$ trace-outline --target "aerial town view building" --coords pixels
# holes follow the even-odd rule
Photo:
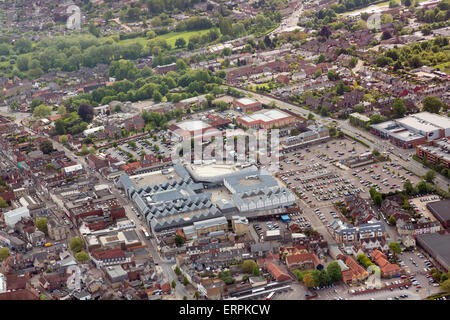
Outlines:
[[[193,304],[208,300],[236,301],[305,300],[445,300],[450,299],[450,0],[249,0],[66,0],[0,1],[0,300],[190,300]]]

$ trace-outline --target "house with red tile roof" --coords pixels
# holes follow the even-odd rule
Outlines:
[[[347,270],[342,270],[342,275],[344,283],[349,284],[358,283],[356,282],[362,281],[369,277],[369,273],[351,257],[349,256],[345,256],[341,254],[340,253],[337,257],[337,258],[343,261],[348,268]]]
[[[275,264],[271,262],[270,262],[268,263],[267,264],[267,269],[270,274],[277,280],[275,281],[283,281],[291,279],[289,275],[280,268],[280,266]]]
[[[300,253],[288,255],[286,257],[286,264],[289,269],[293,268],[306,269],[316,269],[321,263],[320,259],[313,253],[307,252],[305,253]]]
[[[393,264],[389,263],[380,268],[382,273],[382,277],[393,277],[399,275],[401,272],[401,268],[397,264]]]
[[[22,289],[0,293],[0,301],[3,300],[22,300],[20,301],[27,300],[39,300],[39,292],[38,292],[32,288],[25,288],[27,289]]]
[[[167,282],[163,284],[162,283],[161,289],[164,294],[170,294],[171,290],[171,287],[169,283]]]
[[[377,249],[372,252],[371,257],[375,260],[379,259],[380,257],[386,259],[387,259],[387,256],[383,253]]]
[[[382,277],[392,277],[397,275],[401,273],[401,268],[397,264],[393,264],[388,261],[386,255],[377,250],[376,250],[372,253],[372,257],[376,264],[379,266],[382,273]]]

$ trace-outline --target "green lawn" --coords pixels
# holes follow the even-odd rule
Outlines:
[[[209,32],[211,30],[209,29],[204,29],[206,30],[190,31],[176,32],[172,32],[158,36],[152,39],[163,39],[172,47],[170,48],[175,48],[175,45],[176,39],[180,38],[184,38],[187,44],[189,41],[189,39],[195,35],[201,36]],[[138,42],[145,47],[146,43],[150,40],[145,37],[137,37],[137,38],[122,40],[119,41],[120,44],[128,44]]]

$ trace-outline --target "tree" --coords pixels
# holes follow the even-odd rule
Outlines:
[[[67,110],[65,106],[59,106],[57,110],[57,112],[59,115],[63,115],[67,113]]]
[[[81,118],[83,121],[88,123],[92,121],[94,115],[94,111],[92,107],[89,104],[85,103],[81,103],[79,106],[78,110],[78,114]]]
[[[19,70],[21,71],[25,71],[29,70],[30,66],[30,58],[27,56],[19,56],[16,63]]]
[[[49,106],[42,104],[35,108],[33,112],[33,116],[36,118],[44,118],[50,116],[52,112],[52,108]]]
[[[427,184],[425,180],[420,181],[417,185],[417,190],[420,194],[424,194],[428,193],[428,188]]]
[[[414,188],[412,184],[408,179],[403,185],[403,190],[405,191],[407,195],[412,195],[414,192]]]
[[[389,242],[389,247],[390,251],[394,254],[395,260],[396,258],[398,253],[399,255],[402,251],[398,242],[391,242],[390,244]]]
[[[183,281],[183,285],[186,286],[190,283],[186,276],[184,276]]]
[[[396,98],[393,105],[393,110],[396,116],[399,117],[403,117],[407,110],[405,104],[403,100],[399,98]]]
[[[308,120],[313,120],[314,119],[314,115],[311,113],[309,113],[308,116]]]
[[[321,63],[325,61],[326,58],[324,54],[320,54],[317,60],[317,63]]]
[[[439,113],[440,110],[445,107],[445,105],[438,97],[430,96],[425,98],[424,98],[422,102],[423,106],[423,111],[427,111],[433,113]]]
[[[304,283],[306,287],[311,288],[315,286],[314,278],[313,277],[311,273],[308,273],[303,276],[303,283]]]
[[[36,227],[42,232],[47,233],[47,219],[45,218],[40,218],[36,220]]]
[[[70,242],[70,246],[69,246],[72,251],[77,253],[81,251],[82,250],[84,246],[83,244],[83,240],[79,237],[73,237]]]
[[[331,282],[335,283],[338,282],[342,279],[342,275],[340,266],[339,266],[338,262],[334,261],[332,262],[330,262],[327,267],[327,272]]]
[[[179,234],[178,233],[175,237],[175,243],[177,246],[181,246],[184,242],[184,238]]]
[[[374,200],[375,205],[378,205],[376,206],[381,207],[382,201],[383,203],[382,195],[379,193],[377,193],[374,198],[373,200]]]
[[[5,248],[0,248],[0,261],[2,261],[6,259],[10,254],[10,249],[7,247],[3,247]]]
[[[441,284],[441,288],[447,292],[449,292],[450,294],[450,279],[448,280],[447,280],[442,283]]]
[[[259,265],[255,265],[253,269],[253,275],[256,276],[260,276],[260,270],[258,266]]]
[[[178,59],[176,62],[176,67],[178,71],[181,71],[186,70],[187,66],[185,61],[181,59]]]
[[[9,206],[7,202],[1,197],[0,198],[0,208],[5,208]]]
[[[177,38],[175,42],[175,46],[178,48],[183,48],[186,44],[186,40],[184,38],[180,37],[181,38]]]
[[[172,280],[171,286],[173,290],[174,289],[176,288],[176,284],[175,280]]]
[[[161,102],[162,98],[162,97],[161,93],[157,90],[155,90],[153,94],[152,98],[154,102]]]
[[[19,54],[23,54],[31,51],[32,49],[32,44],[31,40],[24,38],[20,38],[15,41],[13,47],[15,52]]]
[[[183,300],[187,300],[187,296],[183,296]]]
[[[425,181],[429,183],[433,183],[433,181],[435,177],[436,173],[434,172],[436,171],[431,170],[427,171],[427,172],[425,176]]]
[[[323,37],[328,38],[332,33],[329,27],[327,26],[323,26],[320,32],[319,31],[319,35]]]
[[[380,156],[380,152],[376,149],[375,148],[372,152],[372,153],[375,157],[379,157]]]
[[[388,220],[389,224],[394,225],[396,225],[396,220],[394,216],[390,216]]]
[[[180,276],[182,273],[179,267],[177,265],[174,270],[175,274],[178,276]]]
[[[75,254],[75,258],[78,262],[83,263],[84,263],[90,260],[89,254],[84,251],[80,251]]]
[[[257,268],[257,265],[255,261],[253,260],[245,260],[242,264],[241,266],[243,270],[247,273],[252,273],[256,265]]]
[[[195,291],[194,296],[194,297],[197,301],[200,297],[200,295],[198,291]]]
[[[330,137],[335,137],[337,134],[337,129],[335,127],[331,127],[329,130],[329,133]]]
[[[53,150],[53,145],[51,141],[49,140],[43,140],[39,145],[39,149],[45,154],[50,154]]]
[[[372,114],[374,115],[370,116],[370,123],[372,124],[376,124],[380,123],[384,121],[384,117],[382,115],[378,114]]]

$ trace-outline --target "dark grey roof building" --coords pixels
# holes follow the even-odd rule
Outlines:
[[[438,267],[445,272],[448,272],[450,268],[450,233],[432,233],[420,235],[416,237],[417,244],[423,248],[435,261]]]
[[[450,199],[440,201],[432,202],[427,203],[427,207],[430,211],[443,226],[444,228],[449,229],[450,227]]]

